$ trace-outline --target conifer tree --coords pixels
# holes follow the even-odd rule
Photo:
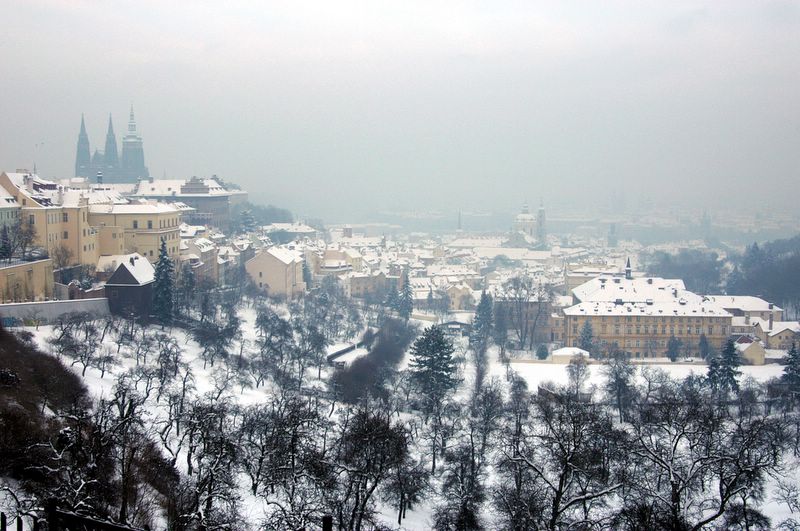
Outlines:
[[[399,305],[399,296],[397,290],[393,287],[390,286],[388,290],[387,296],[385,304],[390,310],[398,311]]]
[[[7,225],[3,225],[2,230],[0,233],[0,259],[8,260],[11,256],[13,251],[10,232]]]
[[[726,344],[720,356],[713,356],[709,361],[709,366],[707,376],[708,384],[717,392],[724,394],[731,392],[738,392],[739,386],[737,379],[741,374],[739,367],[741,363],[740,358],[733,341],[729,339]]]
[[[680,340],[673,335],[669,339],[667,343],[667,350],[666,355],[670,361],[675,362],[679,356],[681,344]]]
[[[159,253],[159,257],[155,269],[155,276],[153,285],[152,308],[154,316],[163,323],[169,322],[173,315],[174,293],[175,282],[174,277],[174,265],[167,252],[166,240],[162,238]]]
[[[593,329],[590,321],[587,319],[581,329],[579,340],[579,347],[584,350],[591,354],[594,350],[593,346],[594,340],[593,333]]]
[[[787,356],[783,374],[781,378],[789,387],[792,393],[797,394],[800,390],[800,352],[794,342],[792,345]]]
[[[548,349],[546,344],[542,343],[540,344],[539,344],[536,350],[536,357],[540,360],[546,360],[549,355]]]
[[[507,313],[505,307],[499,304],[494,306],[494,324],[492,332],[493,339],[495,343],[500,349],[501,356],[505,356],[505,353],[508,341],[508,326]]]
[[[413,293],[411,289],[408,273],[405,273],[404,279],[401,292],[399,293],[397,310],[400,317],[407,321],[410,318],[413,310]]]
[[[479,343],[487,343],[492,336],[493,322],[493,301],[490,295],[483,291],[479,302],[476,308],[475,316],[473,323],[471,342],[474,344]]]
[[[432,404],[443,399],[457,385],[456,374],[456,365],[453,359],[454,348],[452,342],[445,336],[441,326],[431,326],[415,341],[411,349],[412,358],[410,364],[411,375],[422,395],[428,400],[428,404]]]
[[[241,211],[240,218],[240,225],[241,231],[246,233],[254,231],[256,229],[257,223],[255,218],[251,210],[246,208]]]

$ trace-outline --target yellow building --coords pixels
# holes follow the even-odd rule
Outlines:
[[[765,348],[772,349],[789,350],[794,343],[800,345],[800,323],[793,321],[776,321],[771,319],[767,321],[756,320],[755,329],[755,334],[762,342]]]
[[[382,271],[375,273],[352,273],[346,276],[344,284],[346,290],[349,296],[356,298],[364,298],[375,294],[384,295],[391,290],[399,290],[402,285],[402,276],[392,275],[388,275]]]
[[[124,253],[138,253],[152,262],[157,260],[162,239],[166,241],[167,250],[172,260],[178,260],[180,252],[180,235],[181,211],[178,206],[171,204],[150,202],[123,204],[101,204],[89,206],[89,220],[92,226],[96,226],[103,235],[102,241],[114,248],[101,254],[121,254],[115,241],[122,235]]]
[[[47,250],[48,254],[56,259],[58,267],[75,264],[95,264],[100,253],[97,231],[91,225],[88,218],[89,203],[86,197],[72,191],[66,190],[59,184],[42,179],[33,173],[22,172],[0,174],[0,186],[15,199],[21,208],[21,221],[33,225],[36,232],[34,244]]]
[[[257,287],[273,296],[292,298],[304,293],[306,288],[302,273],[303,261],[302,255],[298,252],[283,248],[273,247],[259,253],[245,263],[245,268],[249,276]]]
[[[180,244],[181,254],[181,269],[186,264],[193,268],[196,278],[206,280],[215,285],[219,283],[219,274],[218,251],[217,246],[210,240],[206,238],[196,238],[192,239],[183,239]]]
[[[753,319],[769,320],[771,318],[775,321],[781,321],[783,317],[783,309],[759,297],[749,296],[709,295],[707,298],[736,317],[744,317],[748,319],[748,323]]]
[[[664,357],[669,339],[673,336],[681,341],[685,352],[691,355],[697,355],[700,338],[704,334],[711,346],[720,350],[731,333],[732,315],[708,299],[686,290],[682,280],[657,278],[634,278],[628,273],[625,278],[613,277],[596,278],[575,288],[572,293],[578,303],[564,310],[564,346],[579,346],[582,329],[587,321],[591,324],[594,342],[603,354],[615,348],[630,353],[634,358]]]
[[[748,337],[742,337],[736,341],[735,346],[740,356],[747,364],[754,365],[764,365],[766,358],[766,351],[761,343]]]
[[[32,302],[52,299],[54,287],[53,266],[51,258],[29,262],[14,260],[8,263],[0,261],[0,302],[4,303],[21,302]]]

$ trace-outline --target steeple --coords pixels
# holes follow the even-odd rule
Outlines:
[[[119,167],[119,157],[116,140],[113,127],[113,123],[111,115],[109,113],[109,121],[105,147],[104,158],[105,166],[110,169]]]
[[[80,129],[77,145],[76,153],[75,172],[75,176],[87,176],[90,169],[91,161],[89,141],[85,126],[84,117],[82,113]]]
[[[543,199],[540,199],[540,204],[539,208],[537,212],[536,231],[537,240],[540,245],[546,245],[547,239],[546,217]]]
[[[121,182],[135,182],[141,179],[145,179],[149,178],[149,173],[145,165],[144,158],[142,138],[138,135],[133,106],[131,104],[127,132],[122,141],[122,154],[121,158],[122,176]]]
[[[625,278],[629,280],[632,279],[632,271],[630,259],[628,256],[626,260],[625,273]]]
[[[135,137],[139,135],[137,135],[135,119],[134,114],[133,106],[131,103],[129,118],[128,127],[128,131],[127,136],[131,136]]]

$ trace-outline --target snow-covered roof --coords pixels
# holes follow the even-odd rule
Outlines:
[[[128,270],[137,282],[141,285],[149,283],[154,281],[155,269],[146,258],[137,253],[132,253],[125,255],[116,255],[104,256],[99,259],[97,269],[103,271],[110,269],[114,271],[122,267]]]
[[[613,302],[619,300],[625,303],[649,303],[678,301],[682,299],[693,302],[698,302],[703,299],[695,294],[686,290],[683,281],[679,279],[665,279],[657,277],[637,278],[626,278],[601,276],[588,281],[576,287],[572,291],[576,300],[583,302]]]
[[[773,321],[771,328],[769,320],[754,318],[753,323],[758,326],[770,336],[776,335],[787,330],[789,330],[796,334],[800,334],[800,323],[795,321]]]
[[[181,238],[192,238],[196,237],[198,233],[203,233],[206,231],[206,227],[201,225],[191,225],[184,223],[180,223],[180,230]]]
[[[212,250],[215,248],[215,244],[207,238],[196,238],[192,243],[202,252],[207,252]]]
[[[186,180],[184,179],[155,179],[152,181],[139,181],[134,191],[134,195],[153,195],[164,196],[180,194],[181,187],[185,184]]]
[[[299,252],[292,250],[280,247],[273,247],[265,251],[285,264],[290,264],[294,262],[302,262],[303,260],[302,256]]]
[[[771,303],[758,297],[752,296],[709,295],[708,299],[727,309],[735,309],[747,312],[757,312],[780,311],[782,309],[774,305],[770,308]]]
[[[63,206],[74,207],[83,204],[95,205],[100,204],[125,204],[129,202],[115,191],[100,188],[87,190],[83,189],[64,189],[60,201]]]
[[[512,260],[518,260],[532,262],[543,262],[551,259],[554,254],[550,251],[536,251],[521,247],[504,247],[497,246],[493,247],[476,247],[474,251],[476,255],[481,258],[493,259],[499,256],[505,256]]]
[[[707,302],[691,302],[684,299],[683,301],[657,302],[650,304],[643,302],[616,304],[612,302],[586,302],[577,304],[564,310],[564,315],[571,316],[618,316],[637,315],[648,316],[728,317],[732,315],[718,306]]]
[[[110,204],[90,205],[89,209],[91,213],[102,214],[137,214],[141,215],[152,214],[161,214],[176,213],[180,211],[172,204],[152,201],[154,202],[143,202],[124,204]]]
[[[272,232],[283,231],[291,233],[296,233],[309,234],[316,233],[316,229],[302,223],[274,223],[263,226],[262,230],[268,233]]]
[[[228,190],[217,180],[213,178],[195,178],[193,179],[156,179],[139,181],[136,186],[133,195],[145,197],[149,196],[160,197],[172,196],[181,197],[197,197],[213,195],[219,196],[239,194],[245,193],[238,190]],[[202,191],[193,191],[195,188]],[[191,188],[186,188],[188,184]]]

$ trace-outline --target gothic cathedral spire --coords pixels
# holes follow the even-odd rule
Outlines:
[[[119,167],[119,154],[118,154],[116,138],[114,132],[112,118],[109,113],[109,121],[105,147],[104,158],[105,166],[108,168],[115,168]]]
[[[82,113],[81,119],[81,123],[76,152],[75,171],[75,176],[89,176],[90,166],[91,166],[90,149],[89,141],[85,126],[84,117]]]

